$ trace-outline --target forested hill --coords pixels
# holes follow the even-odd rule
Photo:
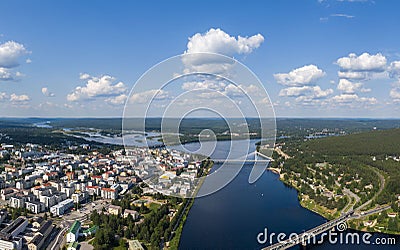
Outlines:
[[[389,129],[387,130],[377,130],[340,136],[309,140],[301,143],[295,148],[290,151],[283,149],[293,157],[284,161],[284,167],[281,173],[287,173],[286,181],[290,182],[303,183],[297,187],[308,195],[319,205],[330,208],[338,208],[343,209],[344,204],[339,199],[336,203],[328,204],[329,199],[317,194],[310,185],[314,186],[318,183],[333,192],[337,192],[338,188],[346,188],[350,190],[360,198],[360,201],[354,204],[354,208],[371,201],[365,208],[367,210],[372,208],[377,204],[381,205],[386,204],[392,204],[393,211],[397,211],[398,207],[396,202],[400,193],[400,163],[398,159],[400,155],[400,129]],[[326,162],[330,164],[321,165],[317,163]],[[398,233],[397,225],[393,231]],[[279,166],[280,158],[275,164]],[[381,226],[387,226],[387,224],[381,223]]]
[[[396,155],[400,155],[400,129],[391,129],[389,130],[371,131],[343,136],[331,137],[308,141],[301,145],[301,150],[317,154],[334,156],[332,155]]]

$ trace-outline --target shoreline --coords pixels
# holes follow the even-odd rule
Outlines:
[[[181,239],[183,229],[190,211],[194,203],[198,192],[202,186],[208,174],[214,166],[214,162],[212,161],[208,163],[206,170],[203,174],[202,178],[199,184],[194,192],[194,196],[192,198],[188,198],[190,199],[190,204],[185,206],[182,216],[181,220],[175,231],[175,235],[174,236],[171,240],[168,246],[168,248],[176,247],[176,249],[179,249],[179,247]]]
[[[51,132],[60,133],[66,136],[82,139],[88,142],[93,142],[100,143],[106,145],[110,145],[125,146],[123,142],[123,136],[119,137],[111,137],[103,135],[96,137],[90,137],[88,134],[87,136],[74,134],[67,131],[63,131],[62,129],[56,129]],[[246,137],[242,138],[243,137],[233,138],[217,137],[215,141],[229,141],[252,140],[259,140],[263,139],[259,136],[251,136],[247,138]],[[161,148],[167,146],[161,141],[158,139],[154,145],[126,145],[127,147],[152,148]],[[193,143],[200,143],[200,139],[194,137],[189,140],[184,141],[180,142],[182,143],[172,144],[167,145],[169,146],[183,145]],[[118,138],[120,138],[120,142],[115,141],[113,142],[105,142],[99,139],[105,139],[114,140]],[[146,139],[151,139],[152,137],[156,138],[160,136],[162,132],[155,132],[160,134],[159,136],[146,136]],[[204,140],[205,142],[210,141],[214,141],[212,140]],[[148,133],[147,131],[142,133]]]
[[[287,182],[283,179],[283,175],[281,173],[281,169],[277,168],[271,168],[267,166],[266,169],[279,176],[279,180],[287,186],[293,188],[297,191],[297,195],[300,206],[310,211],[319,215],[325,219],[330,220],[336,217],[335,216],[331,216],[322,212],[311,208],[305,205],[301,200],[305,197],[301,197],[298,189],[294,186]],[[184,214],[180,223],[177,228],[177,232],[179,229],[179,236],[177,240],[178,241],[176,246],[178,247],[181,239],[181,234],[187,217],[194,202],[195,198],[191,198],[190,205],[185,209]],[[393,233],[389,232],[370,230],[358,229],[351,227],[350,223],[347,223],[349,229],[362,233],[379,233],[387,235],[399,236],[400,234]],[[108,143],[100,142],[95,139],[93,140],[89,140],[84,137],[76,136],[89,142],[93,142],[94,141],[99,143],[116,145],[119,146],[124,146],[123,144],[113,143]],[[261,138],[255,137],[253,138],[238,138],[232,140],[257,140]],[[192,141],[187,141],[180,143],[183,145],[193,143],[199,143],[199,140],[194,140]],[[225,138],[217,138],[216,141],[227,141],[233,139]],[[166,146],[162,144],[160,145],[155,145],[151,147],[162,147]],[[66,134],[61,131],[60,132],[68,136],[77,137],[74,135]],[[171,242],[175,240],[178,234],[171,240]],[[135,147],[147,147],[145,146],[132,146]],[[326,208],[321,207],[321,210],[326,210]],[[203,182],[199,186],[200,189]],[[212,165],[209,170],[214,166]]]
[[[279,180],[285,185],[296,190],[297,192],[298,201],[301,207],[302,207],[310,211],[319,215],[324,218],[324,219],[329,220],[335,219],[335,216],[328,216],[320,211],[311,208],[305,205],[305,203],[301,201],[303,201],[305,197],[301,197],[299,190],[294,186],[284,180],[281,174],[279,174]],[[352,225],[348,222],[356,220],[354,219],[347,222],[348,229],[350,229],[360,233],[370,233],[374,234],[377,233],[384,234],[390,236],[400,236],[400,233],[387,232],[383,231],[367,230],[354,228],[350,226]],[[269,170],[274,173],[278,175],[278,173],[276,173],[275,169],[271,168],[266,168]],[[327,209],[325,208],[320,206],[321,210]]]

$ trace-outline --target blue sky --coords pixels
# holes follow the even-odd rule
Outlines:
[[[121,116],[125,101],[137,79],[150,67],[165,59],[188,51],[189,39],[197,34],[195,52],[205,48],[218,53],[225,53],[221,48],[228,49],[227,55],[235,58],[246,65],[259,77],[270,97],[278,117],[399,117],[400,97],[400,30],[399,1],[326,0],[284,1],[47,1],[14,1],[2,0],[0,6],[0,116],[31,116],[53,117],[72,116],[76,117],[99,116]],[[254,44],[249,44],[249,50],[238,49],[238,36],[248,39],[259,34],[263,39],[254,38]],[[236,40],[221,47],[227,37]]]

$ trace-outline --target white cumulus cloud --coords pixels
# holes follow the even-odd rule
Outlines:
[[[352,102],[357,100],[358,99],[358,95],[354,94],[340,94],[342,95],[337,95],[331,98],[334,101],[340,103]]]
[[[310,99],[317,99],[326,97],[332,94],[334,89],[330,89],[322,90],[320,86],[303,86],[301,87],[289,87],[281,90],[279,94],[279,96],[293,97],[306,96]],[[301,100],[303,99],[298,99]]]
[[[184,90],[189,91],[187,90],[202,89],[210,89],[218,91],[222,91],[225,89],[226,85],[225,83],[216,81],[210,81],[204,80],[206,81],[197,81],[187,82],[183,83],[182,88]]]
[[[82,80],[87,80],[91,78],[91,76],[89,74],[85,73],[80,73],[80,77],[78,77]]]
[[[398,88],[393,88],[392,90],[391,88],[390,95],[391,98],[400,100],[400,89]]]
[[[83,78],[81,74],[80,78],[86,80],[86,84],[84,86],[80,86],[76,87],[74,91],[67,95],[67,101],[77,101],[82,100],[93,99],[99,97],[110,97],[119,95],[125,93],[127,89],[124,83],[120,82],[114,83],[115,79],[114,77],[106,75],[99,77],[95,77],[88,75]]]
[[[332,94],[333,93],[333,89],[329,89],[323,90],[318,86],[314,86],[313,89],[313,97],[318,98],[323,98],[328,96]]]
[[[13,68],[19,66],[19,61],[22,56],[26,54],[30,53],[24,46],[24,45],[13,41],[10,41],[0,44],[0,81],[7,81],[16,80],[24,74],[18,72],[14,72]]]
[[[305,94],[309,91],[311,87],[307,86],[303,86],[301,87],[291,87],[283,89],[279,92],[279,96],[295,97],[300,96]]]
[[[106,101],[107,102],[114,105],[120,105],[124,104],[128,97],[126,94],[122,94],[114,97],[107,98]]]
[[[49,91],[47,87],[43,87],[41,90],[42,94],[47,97],[54,97],[55,95],[55,94]]]
[[[14,93],[10,95],[10,101],[15,103],[20,102],[25,102],[30,100],[30,97],[27,95],[26,94],[18,95]]]
[[[392,89],[390,91],[389,96],[393,99],[398,102],[399,100],[400,102],[400,79],[397,80],[399,81],[394,82],[392,85]]]
[[[5,81],[12,80],[13,78],[13,76],[10,70],[9,69],[0,67],[0,80]]]
[[[338,59],[336,63],[341,67],[342,71],[366,71],[381,72],[385,70],[386,68],[387,60],[385,56],[384,56],[380,53],[374,54],[376,55],[371,55],[368,53],[364,53],[359,56],[358,56],[354,53],[350,53],[347,57],[343,57]]]
[[[348,56],[337,59],[336,64],[340,67],[340,71],[338,71],[339,83],[337,87],[338,90],[342,91],[342,94],[356,94],[358,92],[366,93],[367,92],[371,92],[371,88],[364,88],[362,82],[374,79],[388,79],[388,71],[387,60],[385,56],[380,53],[370,54],[365,52],[360,55],[351,52]],[[374,101],[367,98],[366,101],[372,104]],[[359,97],[357,101],[363,100],[364,97]],[[344,96],[344,98],[349,98],[349,95],[348,96]],[[337,97],[341,98],[342,96]]]
[[[356,94],[345,94],[347,93],[343,94],[337,95],[331,98],[331,101],[341,104],[350,104],[352,105],[356,103],[371,104],[375,104],[377,103],[377,99],[373,97],[360,97]]]
[[[143,91],[145,92],[136,93],[132,94],[129,100],[130,103],[139,104],[147,103],[151,101],[152,100],[164,100],[170,98],[168,91],[156,89],[151,89],[153,90]]]
[[[389,67],[388,70],[390,77],[395,78],[400,77],[400,61],[395,61],[391,62]]]
[[[21,44],[13,41],[9,41],[2,44],[0,44],[0,67],[3,68],[11,68],[15,67],[19,65],[18,61],[20,57],[28,52],[25,47]]]
[[[185,66],[184,73],[197,72],[204,72],[224,75],[232,69],[234,61],[231,58],[236,55],[249,54],[263,43],[264,38],[261,34],[257,34],[250,37],[246,37],[238,36],[239,37],[232,36],[220,29],[212,28],[205,33],[197,33],[188,39],[187,48],[185,52],[185,56],[182,57],[182,61]],[[192,54],[200,52],[213,53],[222,54],[230,58],[226,58],[219,56],[207,54]]]
[[[369,78],[370,78],[370,76],[369,72],[351,71],[339,71],[338,73],[338,77],[340,78],[352,80],[365,80]]]
[[[362,83],[354,83],[346,79],[340,79],[338,84],[337,89],[343,92],[344,93],[351,94],[357,92],[362,87]]]
[[[203,81],[198,81],[186,82],[182,85],[182,89],[186,91],[197,90],[205,90],[204,94],[203,92],[199,92],[199,96],[203,98],[216,98],[225,96],[232,97],[244,97],[247,95],[256,96],[260,93],[262,93],[262,90],[254,84],[247,85],[241,84],[237,86],[235,84],[222,82],[222,81],[205,80]],[[217,92],[211,92],[206,90],[212,90]]]
[[[212,28],[204,34],[198,33],[189,38],[186,53],[205,52],[218,53],[230,56],[232,56],[235,54],[247,54],[251,53],[254,49],[258,48],[264,41],[264,37],[260,34],[254,35],[250,37],[246,37],[238,36],[237,38],[228,34],[222,30],[218,28],[216,29]]]
[[[8,95],[4,92],[0,92],[0,101],[5,101],[8,97]]]
[[[298,86],[296,87],[307,85],[314,83],[325,75],[325,72],[314,65],[307,65],[293,70],[288,73],[282,73],[274,74],[274,77],[278,83],[279,83],[286,86],[294,86],[292,87]]]

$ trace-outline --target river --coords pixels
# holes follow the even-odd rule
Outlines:
[[[207,196],[196,199],[189,213],[181,235],[180,249],[261,249],[269,244],[259,244],[256,236],[267,228],[268,236],[272,233],[284,233],[288,236],[292,233],[299,233],[319,225],[327,221],[323,217],[300,206],[297,197],[297,191],[281,182],[277,174],[267,171],[253,184],[249,184],[247,180],[254,164],[245,164],[234,180],[217,192]],[[240,152],[237,148],[241,141],[218,141],[214,151],[210,149],[213,142],[204,142],[203,149],[197,153],[214,152],[211,156],[215,159],[225,159],[228,155]],[[354,244],[336,245],[325,242],[318,245],[310,245],[305,248],[319,250],[348,249],[352,250],[365,249],[377,249],[378,245]],[[122,138],[95,136],[84,139],[114,144],[122,144]],[[174,149],[194,151],[200,148],[200,143],[189,143],[182,146],[176,146]],[[141,134],[132,136],[131,145],[136,146],[144,146],[144,138]],[[396,245],[380,245],[378,249],[399,249],[400,237],[396,236]],[[369,240],[373,242],[378,238],[387,238],[392,236],[377,233]],[[250,140],[249,152],[254,152],[256,140]],[[221,165],[216,163],[211,171],[216,171]],[[207,188],[207,178],[206,180],[201,189]],[[230,143],[234,143],[230,151]],[[294,249],[301,249],[297,245]],[[226,169],[218,171],[230,171]],[[363,233],[359,233],[361,239]]]
[[[326,222],[324,218],[300,206],[297,197],[297,191],[281,182],[276,174],[267,171],[253,184],[248,184],[248,177],[252,168],[253,164],[245,164],[235,179],[225,187],[217,192],[207,196],[196,199],[189,213],[181,235],[180,249],[260,249],[269,243],[259,244],[256,236],[267,228],[268,236],[272,233],[284,233],[288,235],[292,233],[299,233]],[[368,245],[364,244],[358,245],[334,245],[326,242],[319,245],[309,245],[306,249],[377,249],[377,245]],[[219,141],[212,158],[220,159],[227,156],[231,141]],[[379,246],[379,249],[399,249],[400,239],[396,237],[397,245]],[[199,148],[199,143],[185,144],[185,148],[193,150]],[[375,234],[369,239],[372,243],[378,237],[393,237],[382,234]],[[250,144],[249,152],[255,152],[255,139]],[[220,164],[214,164],[213,171],[219,168]],[[293,249],[300,249],[299,245]]]

